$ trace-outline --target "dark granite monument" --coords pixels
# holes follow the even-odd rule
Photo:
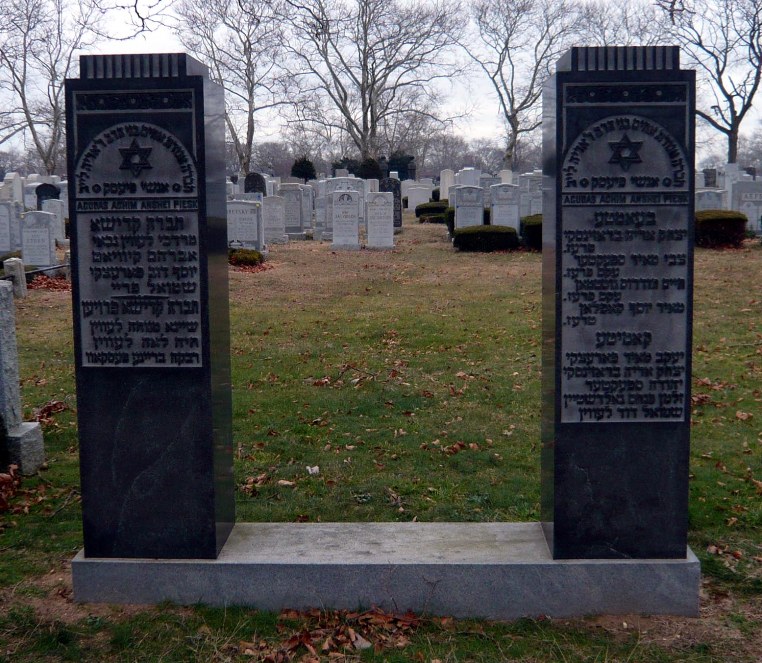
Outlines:
[[[247,174],[244,180],[244,193],[260,193],[265,197],[267,194],[266,182],[263,176],[260,173],[252,172]]]
[[[402,209],[401,186],[400,180],[395,178],[385,177],[379,181],[379,192],[390,192],[394,195],[393,214],[393,227],[396,229],[402,229]]]
[[[81,56],[79,79],[66,80],[67,136],[72,242],[73,308],[85,556],[137,558],[216,558],[234,524],[224,150],[223,89],[210,81],[206,67],[184,54]]]
[[[36,201],[36,208],[39,212],[43,209],[42,204],[47,200],[53,199],[57,200],[60,199],[61,188],[55,185],[48,183],[42,183],[35,189]]]
[[[690,403],[694,186],[694,71],[680,70],[678,47],[619,47],[615,48],[572,48],[560,61],[544,92],[543,308],[543,396],[542,521],[554,558],[686,558]]]

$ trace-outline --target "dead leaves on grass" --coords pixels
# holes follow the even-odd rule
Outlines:
[[[67,280],[64,276],[48,276],[43,274],[39,274],[33,278],[33,279],[27,286],[28,289],[37,290],[70,291],[71,289],[71,282]]]
[[[403,649],[409,645],[411,636],[422,621],[412,613],[401,615],[385,612],[377,607],[361,613],[342,610],[327,611],[313,610],[302,612],[294,610],[285,610],[279,615],[278,631],[288,636],[275,645],[264,640],[240,641],[238,653],[264,663],[287,663],[293,661],[304,663],[318,663],[322,661],[339,661],[354,660],[357,652],[372,649],[378,654],[388,649]],[[296,631],[286,622],[296,622]]]

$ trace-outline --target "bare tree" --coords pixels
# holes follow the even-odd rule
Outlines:
[[[295,71],[310,101],[297,107],[299,121],[309,122],[327,137],[336,131],[347,132],[362,159],[378,156],[381,130],[403,115],[438,116],[433,101],[436,80],[453,75],[454,65],[446,59],[447,51],[453,44],[457,13],[449,0],[432,0],[412,3],[399,0],[285,0],[288,10],[283,18],[292,26],[288,46],[297,64]]]
[[[632,0],[622,3],[611,3],[604,0],[593,0],[583,5],[584,19],[584,37],[586,45],[595,46],[623,46],[638,45],[647,46],[668,43],[670,22],[667,16],[649,0]]]
[[[0,113],[0,144],[22,134],[32,143],[47,173],[52,175],[58,168],[64,147],[64,79],[73,73],[75,52],[90,45],[96,27],[102,16],[100,11],[91,5],[63,0],[0,0],[0,15],[4,16],[0,29],[0,87],[7,102]]]
[[[678,3],[673,0],[658,0],[658,3],[673,22],[673,34],[698,70],[699,80],[706,92],[699,95],[696,114],[727,138],[727,162],[737,162],[740,127],[751,109],[762,79],[762,0],[682,0]]]
[[[251,171],[257,118],[265,111],[287,104],[286,94],[288,79],[281,65],[283,38],[275,12],[276,6],[271,0],[181,0],[176,9],[180,21],[179,38],[188,50],[209,66],[212,79],[224,86],[226,93],[226,123],[230,139],[234,145],[242,173]]]
[[[543,85],[556,61],[579,33],[583,15],[581,8],[574,0],[476,0],[472,6],[475,34],[460,42],[463,48],[487,77],[498,97],[500,107],[507,129],[507,136],[504,163],[505,167],[513,167],[515,146],[522,134],[531,133],[541,125],[540,99]]]

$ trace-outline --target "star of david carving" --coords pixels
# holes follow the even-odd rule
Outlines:
[[[639,150],[643,145],[643,141],[632,141],[625,132],[619,141],[607,143],[613,152],[608,164],[619,164],[624,171],[628,171],[632,164],[643,163],[639,155]]]
[[[144,147],[140,147],[134,138],[129,148],[119,148],[123,160],[119,170],[130,170],[134,177],[138,177],[143,169],[153,169],[148,160],[148,156],[152,153],[152,148]]]

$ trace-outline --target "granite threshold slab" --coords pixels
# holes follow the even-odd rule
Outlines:
[[[216,606],[240,605],[275,611],[287,608],[358,609],[376,606],[389,611],[412,611],[423,614],[498,619],[544,616],[562,618],[588,615],[637,613],[697,616],[699,612],[700,564],[690,548],[685,559],[595,560],[552,560],[539,523],[250,523],[236,524],[217,560],[86,558],[81,550],[72,562],[74,597],[79,603],[152,604],[168,601],[185,606],[198,603]]]

